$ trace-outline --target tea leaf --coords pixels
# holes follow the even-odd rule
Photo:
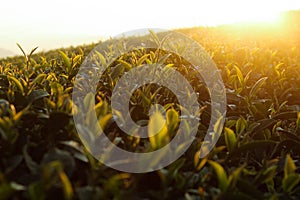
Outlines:
[[[39,47],[34,47],[36,48],[32,49],[28,56],[28,59],[30,59],[32,55],[38,48]]]
[[[40,84],[43,83],[43,82],[47,76],[46,74],[40,74],[32,81],[32,85],[36,84]]]
[[[8,80],[12,83],[14,83],[19,90],[20,90],[23,95],[24,95],[24,90],[23,86],[20,81],[15,78],[16,77],[11,76],[7,76]]]
[[[128,72],[132,67],[133,66],[129,63],[123,60],[119,59],[118,62],[122,64],[125,68]]]
[[[219,186],[222,192],[226,191],[226,190],[228,186],[228,180],[227,175],[225,171],[221,165],[216,162],[212,161],[208,161],[208,162],[213,168],[217,176],[219,184]]]
[[[244,78],[244,77],[240,69],[236,66],[234,66],[237,74],[238,79],[242,87],[243,89],[245,85]]]
[[[64,63],[66,66],[67,72],[70,72],[72,66],[71,65],[69,57],[62,51],[58,51],[62,58]]]
[[[174,131],[176,128],[179,122],[179,116],[176,110],[174,109],[169,109],[167,112],[166,117],[167,115],[166,119],[167,125],[169,131]]]
[[[229,128],[225,127],[225,130],[224,135],[227,148],[230,153],[235,147],[236,145],[236,136],[234,132]]]
[[[269,77],[262,77],[264,78],[260,78],[252,87],[249,93],[249,97],[250,99],[257,93],[260,88],[261,90],[261,88],[265,82],[268,78]]]
[[[284,168],[284,176],[286,177],[290,174],[294,173],[296,169],[295,163],[294,162],[289,154],[286,156],[286,158]]]
[[[160,41],[157,35],[153,30],[149,30],[150,33],[152,38],[153,38],[155,43],[156,43],[157,47],[160,47]]]
[[[285,192],[289,193],[290,192],[298,185],[299,185],[300,179],[300,175],[298,174],[291,173],[293,174],[289,174],[285,177],[284,178],[282,182],[282,188]]]
[[[247,124],[247,122],[244,118],[240,118],[236,121],[236,125],[235,128],[236,126],[236,131],[239,136],[245,129]]]
[[[102,65],[106,65],[106,59],[100,52],[96,51],[95,51],[100,60],[102,64]]]
[[[194,156],[194,164],[195,168],[199,171],[204,167],[208,160],[207,158],[200,159],[200,151],[197,151]]]
[[[22,52],[24,56],[26,61],[28,61],[28,58],[25,52],[21,46],[19,46],[21,45],[17,43],[17,45]]]
[[[49,93],[43,90],[33,90],[29,95],[28,100],[29,98],[29,102],[33,102],[39,99],[49,96]]]
[[[150,137],[149,138],[151,145],[153,149],[156,149],[163,146],[164,145],[169,141],[169,138],[167,128],[165,125],[165,120],[161,113],[157,111],[150,116],[150,118],[148,126],[148,133]]]
[[[70,200],[68,199],[72,199],[73,195],[73,191],[71,183],[66,174],[62,171],[60,171],[59,174],[59,176],[63,186],[64,195],[65,199]]]

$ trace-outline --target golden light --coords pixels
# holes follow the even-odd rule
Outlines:
[[[189,27],[206,26],[214,26],[237,23],[241,25],[246,25],[249,23],[258,23],[280,24],[279,13],[291,10],[300,10],[300,0],[187,0],[183,1],[165,0],[152,0],[145,5],[138,0],[123,1],[113,0],[107,1],[89,0],[76,4],[70,0],[60,1],[58,0],[46,1],[42,4],[37,0],[32,0],[22,1],[12,0],[1,3],[0,21],[0,47],[13,51],[19,51],[14,43],[19,42],[26,50],[38,46],[42,49],[49,49],[78,44],[95,42],[99,39],[110,37],[131,30],[145,28],[152,28],[173,29]]]
[[[277,23],[281,12],[295,8],[300,8],[299,2],[293,1],[271,1],[267,0],[263,1],[259,0],[246,1],[234,0],[230,0],[226,1],[211,1],[211,3],[206,3],[206,7],[210,9],[204,10],[195,18],[194,24],[201,20],[201,24],[204,23],[209,26],[213,25],[217,26],[218,25],[238,23]]]

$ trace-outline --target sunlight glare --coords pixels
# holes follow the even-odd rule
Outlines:
[[[88,0],[81,3],[75,3],[70,0],[60,1],[58,0],[46,1],[42,4],[37,0],[17,1],[19,0],[11,0],[1,4],[0,21],[0,47],[12,51],[20,51],[16,46],[16,42],[21,43],[25,49],[30,49],[36,46],[41,47],[38,49],[49,49],[85,43],[97,42],[97,38],[101,39],[116,35],[130,30],[153,27],[151,28],[171,29],[200,26],[214,26],[237,23],[246,25],[249,23],[265,22],[275,24],[279,24],[277,19],[280,12],[290,10],[300,10],[300,0],[247,0],[243,1],[239,0],[188,0],[184,1],[164,0],[152,0],[148,3],[144,5],[137,0],[125,1],[112,0],[108,1]]]

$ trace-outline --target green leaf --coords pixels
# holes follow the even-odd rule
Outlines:
[[[295,163],[294,162],[289,154],[287,154],[284,167],[284,176],[286,177],[290,174],[294,173],[296,169]]]
[[[58,51],[62,58],[64,63],[66,66],[67,72],[69,72],[70,71],[72,66],[71,65],[69,57],[63,52],[59,50],[60,51]]]
[[[289,193],[290,192],[299,184],[300,180],[300,176],[299,174],[295,174],[293,173],[291,174],[287,174],[289,175],[285,176],[282,182],[282,188],[285,192]]]
[[[228,180],[229,188],[232,189],[234,189],[236,186],[236,184],[238,180],[240,177],[240,175],[245,166],[242,166],[237,168],[229,175]]]
[[[124,65],[120,65],[120,64],[112,68],[111,77],[113,80],[117,78],[123,74],[124,73],[124,69],[125,69]]]
[[[261,176],[261,179],[260,179],[262,183],[269,182],[267,181],[273,180],[273,177],[274,179],[276,173],[277,167],[276,165],[269,167],[265,170],[263,172]]]
[[[29,105],[17,113],[13,115],[13,121],[16,123],[18,123],[22,116],[26,114],[28,111],[30,107],[30,105]]]
[[[148,59],[149,55],[150,57],[150,54],[146,54],[142,56],[142,57],[138,59],[137,66],[138,66],[142,65],[145,60]]]
[[[215,138],[215,137],[219,137],[221,135],[223,128],[223,123],[224,117],[222,116],[220,116],[214,125],[214,129],[213,127],[214,132],[212,136],[212,140],[216,139]]]
[[[165,120],[162,114],[159,111],[155,111],[150,117],[148,126],[148,130],[149,138],[151,145],[153,149],[157,149],[161,147],[166,144],[169,140],[169,138],[167,128],[165,125]]]
[[[157,62],[159,64],[163,64],[164,65],[166,61],[172,54],[167,54],[165,55],[160,58],[159,59]],[[170,68],[166,68],[165,66],[164,70],[168,70]]]
[[[10,82],[10,83],[14,83],[19,90],[20,90],[23,95],[24,95],[24,90],[23,86],[20,81],[15,78],[16,77],[11,76],[7,76],[7,77]]]
[[[51,85],[51,94],[54,95],[61,95],[63,93],[63,89],[64,89],[62,85],[60,83],[56,82],[52,82]]]
[[[234,66],[237,74],[238,79],[242,87],[243,89],[245,85],[244,81],[244,77],[240,69],[236,66]]]
[[[24,56],[26,61],[28,61],[28,58],[25,52],[21,46],[19,46],[21,45],[17,43],[17,45],[22,52]]]
[[[236,144],[236,136],[234,132],[234,131],[229,128],[225,127],[224,138],[225,136],[225,141],[228,151],[230,152],[235,148]]]
[[[29,61],[30,59],[33,54],[38,48],[39,47],[34,47],[36,48],[32,49],[28,56]]]
[[[245,129],[247,125],[247,121],[242,117],[240,118],[236,121],[236,125],[235,128],[236,126],[236,131],[239,136]]]
[[[102,66],[106,65],[106,58],[100,53],[101,52],[95,51],[101,62]]]
[[[227,175],[225,171],[221,165],[216,162],[212,161],[208,161],[208,162],[213,168],[217,176],[219,184],[219,188],[220,188],[222,192],[226,191],[229,182],[228,181]]]
[[[123,65],[128,72],[132,67],[133,66],[129,63],[123,60],[119,59],[118,62],[122,64],[122,67]]]
[[[73,67],[78,63],[81,61],[82,55],[76,55],[73,59],[72,57],[72,62],[73,66],[71,67]]]
[[[255,94],[256,96],[257,91],[260,89],[267,79],[269,77],[262,77],[264,78],[260,78],[252,87],[250,91],[249,96],[250,100]]]
[[[179,121],[179,116],[176,110],[174,109],[169,109],[166,114],[166,117],[167,127],[169,131],[170,132],[174,131],[177,127],[180,120]]]
[[[31,92],[28,97],[29,101],[29,102],[33,102],[39,99],[49,96],[49,93],[43,90],[35,90]]]
[[[156,43],[157,47],[160,47],[160,41],[157,35],[153,30],[149,30],[151,36],[155,43]]]
[[[274,123],[275,125],[277,121],[273,119],[265,119],[257,121],[258,124],[254,127],[252,128],[251,133],[255,133],[253,134],[259,133],[259,132],[264,130],[274,125]]]
[[[47,76],[47,74],[40,74],[32,81],[32,85],[37,84],[42,84],[43,82]]]
[[[104,116],[99,119],[99,123],[101,128],[103,129],[101,130],[104,130],[109,121],[112,117],[112,114],[108,114]]]
[[[90,93],[87,94],[84,99],[83,103],[85,111],[89,111],[93,109],[94,109],[95,101],[95,96],[94,94],[90,92]]]
[[[59,173],[59,177],[63,186],[63,190],[65,199],[70,200],[72,199],[73,195],[73,191],[71,183],[69,179],[65,173],[63,172],[65,171],[60,171]]]
[[[195,168],[199,171],[200,170],[204,167],[208,160],[207,158],[200,159],[200,151],[197,151],[194,156],[194,164]]]

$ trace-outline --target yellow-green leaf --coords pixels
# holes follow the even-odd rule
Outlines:
[[[233,67],[235,67],[238,79],[242,87],[244,87],[244,78],[242,73],[240,69],[236,66]]]
[[[101,117],[101,119],[99,121],[100,127],[104,130],[107,124],[112,117],[112,114],[108,114],[103,117]]]
[[[229,152],[230,152],[235,148],[236,142],[236,136],[234,132],[234,131],[229,128],[225,127],[225,133],[224,131],[225,141],[226,145]]]
[[[85,111],[89,111],[94,108],[95,103],[94,96],[92,93],[88,93],[85,97],[83,101],[83,103]]]
[[[65,64],[68,71],[69,72],[71,68],[71,65],[69,57],[63,52],[62,51],[58,51],[62,58],[64,63]]]
[[[10,83],[14,83],[19,90],[20,90],[22,94],[24,94],[24,90],[23,86],[20,81],[15,78],[16,77],[11,76],[7,76],[7,77],[10,82]]]
[[[63,190],[65,199],[70,200],[68,199],[72,199],[73,195],[73,191],[71,183],[66,174],[62,171],[59,172],[59,177],[63,186]]]
[[[149,123],[148,126],[148,130],[149,138],[151,145],[153,149],[157,149],[162,146],[166,144],[169,140],[169,138],[167,128],[165,125],[165,120],[160,112],[156,111],[150,117]]]
[[[102,64],[102,65],[106,65],[106,59],[100,52],[96,51],[95,51],[100,60]]]
[[[239,135],[240,134],[245,130],[247,123],[247,121],[242,117],[240,118],[236,121],[236,126],[235,124],[236,129],[236,133]]]
[[[223,192],[226,191],[226,190],[228,186],[228,180],[227,175],[224,169],[221,165],[216,162],[212,161],[208,161],[208,162],[213,168],[217,176],[219,184],[219,187]]]
[[[221,135],[223,128],[223,118],[224,120],[223,116],[220,116],[216,122],[214,126],[214,134],[212,135],[212,139],[213,141]]]
[[[157,35],[153,30],[149,30],[149,31],[151,35],[151,36],[158,47],[160,46],[160,41]]]
[[[250,91],[249,96],[250,98],[253,97],[262,86],[264,84],[268,77],[264,77],[260,79],[259,79],[253,86]]]
[[[230,188],[234,188],[236,185],[236,183],[240,177],[240,175],[242,171],[244,168],[244,166],[240,166],[242,167],[239,167],[236,169],[229,175],[228,180],[228,185]]]
[[[174,109],[169,109],[166,114],[167,118],[166,120],[167,122],[167,127],[169,131],[174,131],[174,128],[175,130],[179,122],[179,116],[176,110]]]
[[[39,74],[32,82],[32,84],[37,84],[35,83],[40,84],[45,80],[45,79],[47,75],[45,74]]]
[[[286,177],[290,174],[294,173],[296,169],[296,167],[294,163],[294,162],[289,154],[287,154],[285,162],[284,171],[284,176]]]
[[[132,67],[133,66],[129,63],[123,60],[119,59],[118,62],[122,64],[124,65],[122,66],[124,66],[126,70],[130,70]]]
[[[300,180],[300,175],[298,174],[297,174],[291,173],[293,174],[289,174],[285,177],[284,178],[282,182],[282,187],[284,191],[289,193],[290,192],[299,184]]]
[[[204,167],[207,162],[208,159],[206,158],[200,159],[200,151],[197,151],[194,156],[194,164],[195,168],[199,171],[200,170]]]
[[[142,65],[145,60],[148,59],[149,55],[150,57],[150,54],[146,54],[142,56],[142,57],[138,59],[137,66],[138,66]]]

